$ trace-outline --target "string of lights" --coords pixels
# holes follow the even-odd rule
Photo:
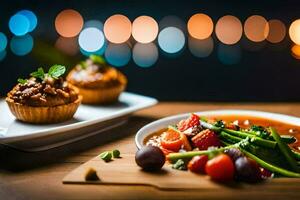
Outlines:
[[[199,13],[192,15],[186,23],[176,16],[166,16],[159,22],[150,16],[139,16],[131,22],[125,15],[117,14],[108,17],[104,23],[96,19],[85,21],[83,17],[78,11],[71,9],[67,9],[60,12],[56,17],[54,23],[55,30],[59,35],[54,46],[59,50],[69,55],[73,56],[80,52],[84,55],[96,54],[105,56],[106,60],[112,65],[119,67],[124,66],[132,59],[139,67],[149,67],[155,64],[159,56],[159,48],[164,55],[179,55],[187,45],[192,55],[199,58],[204,58],[209,56],[216,46],[219,60],[224,64],[236,64],[241,57],[241,49],[239,42],[243,36],[250,41],[254,43],[258,43],[265,41],[274,44],[282,42],[288,35],[293,44],[291,50],[292,54],[296,59],[300,59],[300,19],[292,21],[287,31],[286,25],[278,19],[272,19],[268,20],[259,15],[253,15],[248,17],[243,24],[237,17],[231,15],[227,15],[220,18],[215,22],[207,14]],[[5,58],[7,46],[9,46],[11,51],[16,55],[23,56],[31,52],[34,46],[34,40],[31,34],[38,25],[38,19],[34,12],[27,10],[22,10],[12,15],[8,24],[9,29],[14,36],[10,39],[2,32],[0,32],[0,61]],[[214,42],[217,38],[218,43]]]

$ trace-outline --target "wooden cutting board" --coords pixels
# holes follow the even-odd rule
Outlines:
[[[183,171],[172,169],[170,165],[166,164],[161,171],[155,173],[146,172],[140,169],[136,164],[134,159],[134,155],[130,154],[122,155],[122,157],[106,163],[98,157],[95,157],[77,168],[65,176],[62,183],[69,184],[99,184],[128,185],[147,185],[155,187],[162,190],[187,190],[191,189],[204,190],[212,190],[221,191],[223,189],[231,189],[248,190],[252,189],[257,192],[261,191],[268,192],[272,192],[280,190],[284,190],[286,192],[291,192],[300,191],[300,179],[280,178],[273,179],[256,184],[239,183],[235,182],[223,184],[211,181],[208,176],[197,174],[187,171]],[[90,168],[95,169],[100,180],[98,181],[85,181],[85,173]]]

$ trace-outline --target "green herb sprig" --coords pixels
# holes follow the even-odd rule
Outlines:
[[[45,73],[44,69],[40,67],[37,71],[32,72],[30,75],[33,77],[43,80],[47,77],[50,77],[54,79],[58,79],[60,77],[65,73],[66,69],[66,67],[61,65],[56,65],[58,64],[51,66],[48,72],[49,73]]]
[[[96,55],[93,54],[88,57],[95,63],[98,64],[105,64],[106,63],[104,59],[103,58],[103,57]]]
[[[25,79],[19,78],[17,81],[22,85],[26,84],[28,81],[29,80]]]

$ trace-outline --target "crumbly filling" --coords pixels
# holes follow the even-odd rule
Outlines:
[[[74,102],[78,99],[78,93],[72,88],[61,78],[58,79],[48,78],[42,81],[39,81],[35,78],[31,78],[24,84],[18,84],[14,87],[12,91],[9,92],[8,97],[12,99],[14,102],[30,106],[40,107],[45,106],[49,107],[50,106],[55,106],[62,105]]]
[[[93,63],[92,59],[88,59],[85,63],[84,69],[81,65],[77,65],[70,73],[67,78],[68,81],[72,84],[79,87],[88,88],[93,88],[110,87],[115,86],[121,84],[126,84],[126,79],[123,74],[117,70],[111,67],[103,65]]]

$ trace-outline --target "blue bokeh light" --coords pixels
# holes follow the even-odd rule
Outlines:
[[[120,44],[116,44],[110,43],[107,48],[105,52],[105,57],[108,63],[114,66],[118,67],[125,66],[130,61],[131,55],[131,50],[127,43]]]
[[[206,39],[202,40],[196,39],[192,37],[189,37],[188,44],[190,52],[196,57],[200,58],[204,58],[209,56],[212,52],[214,47],[214,42],[212,38],[210,37]]]
[[[104,26],[102,22],[98,20],[89,20],[84,23],[84,28],[86,28],[93,27],[98,29],[102,31],[103,31],[103,26]]]
[[[5,34],[1,32],[0,33],[0,52],[4,51],[6,49],[7,45],[7,38]]]
[[[12,33],[17,36],[22,36],[28,33],[30,28],[30,23],[27,17],[22,14],[16,14],[12,16],[9,21],[9,28]]]
[[[32,37],[30,36],[32,35],[27,34],[27,35],[19,37],[16,36],[11,39],[10,44],[11,51],[15,54],[19,56],[23,56],[31,52],[31,51],[33,47],[34,42]]]
[[[233,65],[238,63],[241,59],[241,49],[239,45],[238,44],[232,45],[225,45],[220,43],[218,47],[218,52],[217,50],[218,57],[221,63],[222,63],[225,65]]]
[[[29,23],[29,28],[28,32],[31,32],[36,28],[37,24],[37,19],[36,15],[31,11],[29,10],[22,10],[20,11],[16,14],[20,14],[24,16],[28,19]]]
[[[167,53],[171,53],[170,54],[179,52],[184,46],[185,44],[185,37],[183,33],[180,29],[173,27],[169,27],[165,28],[159,33],[158,38],[158,43],[161,49]]]
[[[136,43],[133,48],[133,51],[132,56],[133,60],[138,66],[143,67],[149,67],[155,64],[158,59],[159,53],[158,55],[158,50],[156,45],[152,43],[143,44],[141,43]]]
[[[0,51],[0,61],[4,60],[4,58],[5,58],[7,53],[6,50],[2,50],[4,51]]]
[[[100,30],[94,27],[88,27],[90,28],[86,28],[80,33],[78,41],[79,43],[80,49],[81,47],[84,51],[91,52],[95,52],[102,48],[103,47],[105,42],[105,38],[103,32]]]

